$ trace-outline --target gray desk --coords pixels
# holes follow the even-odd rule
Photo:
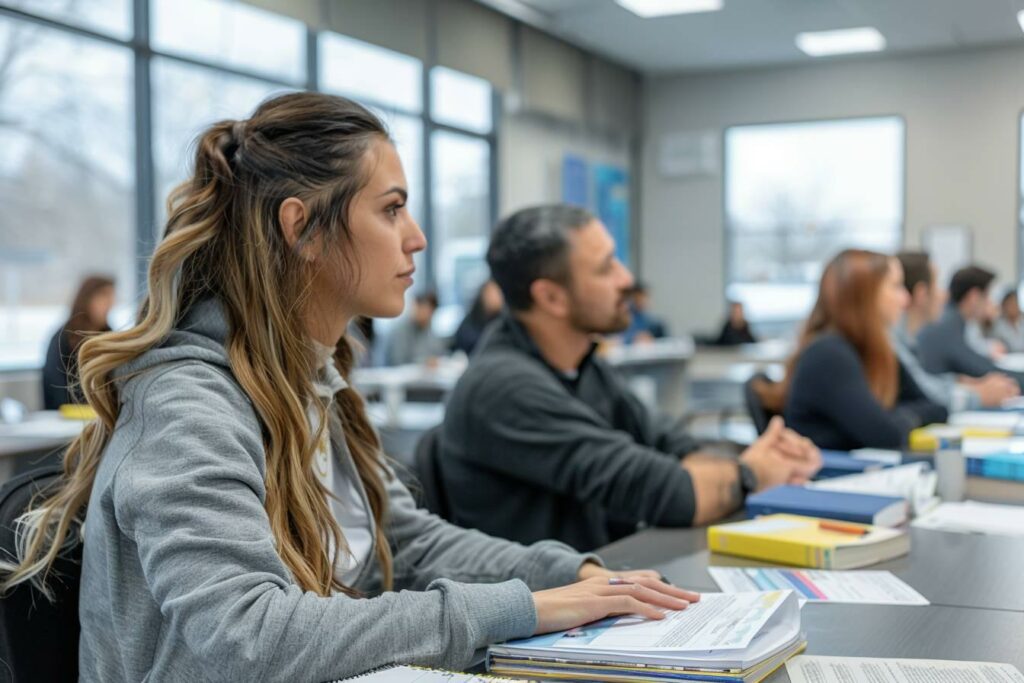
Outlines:
[[[1024,613],[990,610],[934,606],[918,607],[840,605],[809,604],[802,609],[802,620],[809,642],[806,654],[816,655],[1005,662],[1024,670]],[[784,667],[766,680],[772,683],[790,681]]]
[[[1024,586],[1019,569],[1024,565],[1024,539],[961,534],[912,529],[912,554],[871,568],[891,570],[928,598],[934,604],[924,607],[807,604],[801,613],[809,642],[807,654],[892,658],[949,659],[1012,663],[1024,672]],[[719,566],[755,566],[757,562],[707,552],[705,529],[649,529],[621,540],[597,551],[611,567],[628,568],[654,567],[678,585],[706,592],[719,590],[707,571],[710,561]],[[767,679],[773,683],[790,680],[784,669]]]
[[[885,563],[874,565],[870,569],[890,570],[920,592],[934,605],[1024,612],[1024,538],[1000,537],[911,529],[911,554]],[[707,552],[705,529],[651,529],[611,544],[598,552],[609,565],[615,567],[655,567],[679,585],[705,591],[718,589],[707,571],[707,566],[765,566],[762,562]]]

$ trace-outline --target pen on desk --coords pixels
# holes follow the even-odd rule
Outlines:
[[[820,520],[818,524],[819,529],[823,530],[849,534],[859,536],[865,535],[868,531],[867,527],[827,520]]]

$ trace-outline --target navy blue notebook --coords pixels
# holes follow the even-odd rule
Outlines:
[[[821,450],[822,460],[822,467],[814,478],[823,479],[881,469],[883,465],[877,462],[855,458],[850,453],[845,451]]]
[[[781,486],[748,496],[746,503],[746,510],[749,517],[781,513],[840,520],[886,527],[897,527],[909,520],[909,506],[905,499],[895,497],[810,489],[799,486]]]

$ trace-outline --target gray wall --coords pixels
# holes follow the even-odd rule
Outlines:
[[[722,179],[720,174],[683,180],[662,178],[657,171],[657,148],[664,133],[715,130],[720,140],[723,129],[734,124],[896,114],[905,118],[907,134],[905,244],[917,247],[923,228],[940,223],[964,224],[974,229],[974,258],[997,269],[1004,281],[1016,277],[1017,261],[1018,170],[1020,114],[1024,106],[1024,48],[1003,48],[898,58],[856,60],[792,67],[648,78],[644,84],[644,104],[641,267],[645,278],[654,285],[654,305],[667,316],[674,330],[704,330],[719,325],[723,312],[724,262]]]

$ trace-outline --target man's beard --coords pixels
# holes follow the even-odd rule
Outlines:
[[[594,315],[593,311],[584,306],[578,305],[574,299],[571,306],[570,321],[575,328],[588,334],[616,334],[625,331],[631,323],[631,314],[628,306],[624,306],[619,303],[615,308],[613,313],[609,316],[598,317]],[[619,302],[624,302],[626,298],[622,297]]]

